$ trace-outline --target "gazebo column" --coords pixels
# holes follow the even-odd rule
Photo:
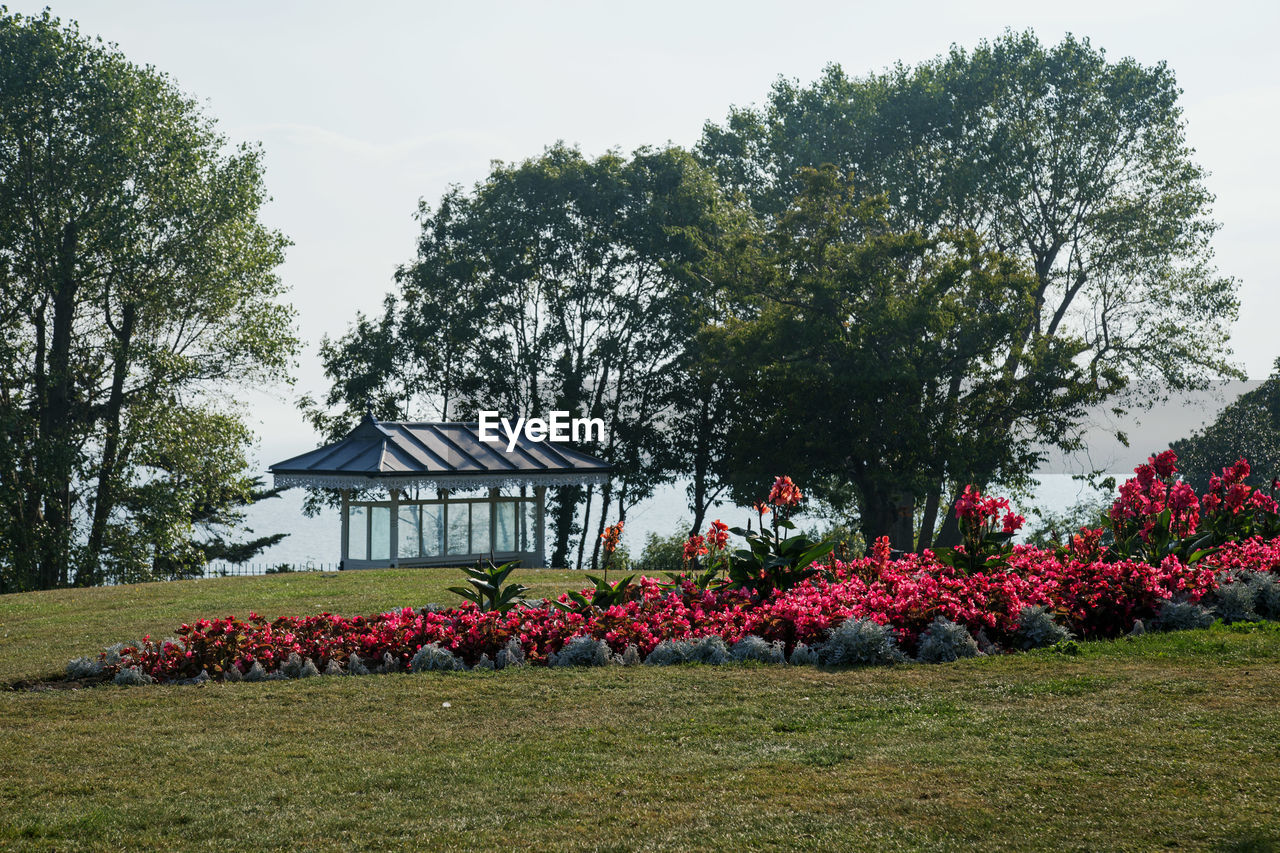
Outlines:
[[[397,566],[398,554],[398,544],[399,538],[398,533],[400,489],[389,489],[391,504],[390,508],[389,531],[390,542],[388,551],[389,565],[393,568]]]
[[[341,489],[341,521],[340,554],[339,567],[343,569],[348,558],[350,534],[350,489]]]
[[[538,486],[534,488],[536,502],[535,551],[535,567],[546,568],[545,542],[546,486]]]
[[[491,556],[496,559],[496,550],[499,503],[498,505],[499,492],[499,488],[490,488],[488,492],[489,502],[489,543]]]

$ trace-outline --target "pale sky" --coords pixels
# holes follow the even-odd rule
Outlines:
[[[1215,2],[964,3],[658,2],[620,4],[557,2],[493,3],[54,2],[53,13],[117,44],[130,59],[168,72],[184,90],[200,99],[231,141],[261,141],[272,200],[263,217],[295,242],[280,273],[291,291],[304,348],[296,386],[249,396],[266,463],[312,448],[316,440],[292,403],[302,393],[324,394],[326,386],[315,350],[322,335],[341,335],[357,311],[377,312],[397,265],[413,260],[417,227],[413,217],[419,198],[434,202],[451,182],[469,185],[485,177],[491,160],[520,160],[561,139],[592,155],[649,144],[694,145],[706,120],[722,120],[731,105],[760,104],[779,75],[809,83],[831,61],[857,75],[901,60],[910,64],[1012,29],[1032,27],[1047,44],[1072,31],[1119,57],[1168,62],[1181,85],[1189,138],[1216,197],[1215,216],[1223,225],[1215,244],[1220,271],[1241,280],[1242,311],[1232,339],[1238,362],[1254,379],[1265,378],[1280,350],[1280,293],[1273,248],[1280,225],[1276,165],[1280,160],[1280,85],[1275,44],[1280,32],[1280,4]],[[18,2],[9,10],[34,14],[45,4]]]

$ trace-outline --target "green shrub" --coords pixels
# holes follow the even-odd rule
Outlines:
[[[496,611],[504,613],[522,602],[521,595],[529,589],[518,583],[505,584],[506,577],[518,566],[518,561],[512,561],[499,566],[490,562],[487,568],[479,565],[475,568],[464,568],[463,571],[469,576],[468,581],[474,589],[463,587],[449,587],[450,591],[476,604],[481,611]]]
[[[663,536],[651,531],[647,535],[645,543],[638,559],[632,560],[627,570],[643,575],[656,576],[664,572],[680,572],[683,568],[683,551],[688,534],[689,522],[681,521],[679,530]]]

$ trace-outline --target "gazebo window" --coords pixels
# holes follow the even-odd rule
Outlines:
[[[517,559],[524,565],[544,565],[546,486],[605,482],[610,468],[606,463],[565,446],[521,439],[509,453],[504,446],[480,442],[477,424],[378,422],[368,415],[345,439],[270,467],[278,487],[295,485],[339,489],[342,501],[342,558],[344,569],[392,565],[455,565],[489,557],[501,561]]]

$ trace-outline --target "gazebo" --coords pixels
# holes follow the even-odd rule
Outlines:
[[[342,440],[270,466],[276,487],[303,486],[341,491],[341,564],[343,568],[461,565],[492,557],[497,562],[519,560],[523,566],[545,567],[545,498],[547,486],[599,484],[608,480],[609,464],[560,443],[531,441],[522,434],[509,452],[505,441],[494,444],[481,441],[477,423],[378,421],[369,414]]]

